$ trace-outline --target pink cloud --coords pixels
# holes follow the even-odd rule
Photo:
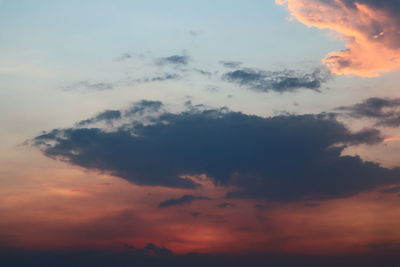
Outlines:
[[[400,5],[397,1],[351,0],[334,0],[330,1],[318,0],[276,0],[276,3],[287,7],[293,17],[302,23],[310,27],[316,27],[320,29],[328,29],[340,34],[346,43],[346,49],[342,51],[331,52],[322,60],[331,71],[336,74],[343,74],[370,77],[377,76],[382,73],[398,69],[400,68],[400,17],[398,16],[400,9]]]

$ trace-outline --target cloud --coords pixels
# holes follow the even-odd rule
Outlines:
[[[225,208],[232,207],[235,205],[229,202],[224,202],[217,205],[218,208]]]
[[[142,116],[146,114],[147,113],[151,113],[149,114],[155,113],[161,111],[163,107],[163,103],[159,101],[143,100],[136,103],[130,108],[125,111],[125,116],[129,116],[136,115]]]
[[[107,110],[105,111],[100,113],[94,117],[81,121],[77,123],[78,126],[82,126],[91,124],[96,123],[102,121],[104,121],[110,124],[111,122],[115,120],[121,119],[121,112],[118,110]]]
[[[244,68],[225,73],[223,76],[224,80],[258,91],[264,92],[273,91],[281,93],[286,92],[294,92],[300,89],[309,89],[319,91],[323,83],[328,81],[331,77],[331,74],[326,69],[318,68],[310,73],[290,70],[276,71],[265,71],[247,68]]]
[[[230,111],[226,108],[213,109],[202,105],[186,104],[186,110],[176,113],[167,112],[161,102],[153,101],[143,101],[122,112],[121,122],[107,128],[95,127],[91,125],[54,130],[42,133],[31,141],[33,145],[39,148],[46,156],[88,169],[107,173],[127,180],[139,185],[160,186],[194,189],[200,186],[196,181],[185,177],[189,175],[206,174],[219,186],[236,186],[239,190],[229,193],[228,197],[242,197],[261,198],[280,201],[287,201],[331,198],[347,196],[374,189],[381,186],[398,184],[400,180],[400,170],[384,168],[375,163],[364,161],[359,156],[343,156],[344,147],[361,144],[375,144],[383,141],[378,130],[368,129],[353,133],[332,114],[284,115],[267,118]]]
[[[396,127],[400,127],[400,98],[382,98],[372,97],[374,98],[369,98],[362,102],[351,106],[342,106],[337,108],[338,111],[343,111],[345,115],[356,118],[369,118],[377,120],[375,126]]]
[[[65,88],[68,90],[79,89],[91,90],[98,91],[112,90],[114,86],[112,83],[98,82],[94,83],[87,81],[81,81],[79,82],[74,84]]]
[[[169,199],[162,202],[159,205],[160,208],[164,208],[174,206],[179,206],[192,203],[193,202],[199,200],[211,200],[210,198],[201,196],[185,195],[181,197],[176,199]]]
[[[379,191],[382,193],[388,194],[395,193],[399,193],[400,191],[400,186],[396,186],[398,187],[394,187],[386,188]]]
[[[130,53],[122,53],[117,59],[117,61],[123,61],[128,60],[133,58],[133,55]]]
[[[123,247],[124,249],[131,250],[131,254],[132,252],[139,255],[154,256],[162,257],[167,256],[172,256],[173,254],[173,252],[169,249],[164,247],[160,247],[152,243],[148,243],[147,245],[142,248],[139,249],[134,247],[134,246],[128,244],[124,244]]]
[[[400,68],[400,18],[398,15],[400,11],[400,2],[397,0],[337,0],[333,1],[321,0],[276,0],[276,4],[286,5],[292,16],[302,23],[310,27],[316,27],[320,29],[328,29],[340,34],[346,43],[346,49],[342,51],[329,53],[323,61],[334,74],[346,74],[364,76],[375,76],[381,73]]]
[[[148,77],[140,78],[134,80],[129,83],[143,83],[158,82],[172,80],[177,80],[181,78],[181,76],[175,73],[162,73],[164,74],[160,74]]]
[[[162,58],[158,60],[158,64],[162,65],[166,64],[179,65],[187,65],[189,62],[189,57],[186,55],[173,55],[171,56]]]
[[[220,62],[224,67],[234,69],[240,67],[240,65],[244,64],[243,63],[238,61],[220,61]]]

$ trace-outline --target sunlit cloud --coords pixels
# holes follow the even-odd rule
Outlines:
[[[389,137],[384,139],[384,142],[389,142],[400,141],[400,135],[397,136],[391,137]]]
[[[382,73],[394,70],[400,68],[400,27],[398,13],[400,6],[398,1],[390,1],[352,0],[351,1],[341,0],[326,1],[320,0],[275,0],[278,5],[286,5],[292,16],[302,23],[310,27],[316,27],[320,29],[328,29],[340,34],[346,43],[346,50],[329,53],[322,61],[335,74],[342,74],[363,76],[370,77],[377,76]]]

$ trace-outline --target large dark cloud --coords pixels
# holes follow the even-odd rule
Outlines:
[[[229,197],[252,197],[283,201],[339,197],[351,195],[381,186],[400,183],[400,170],[384,168],[375,163],[363,161],[359,156],[342,156],[344,146],[363,144],[374,144],[382,141],[379,131],[371,129],[358,132],[351,132],[331,114],[303,115],[284,115],[267,118],[230,111],[226,108],[212,109],[199,105],[195,106],[187,105],[187,110],[179,113],[166,112],[160,102],[152,101],[143,101],[125,111],[121,111],[122,117],[120,125],[114,121],[114,126],[106,129],[91,126],[56,129],[42,134],[33,139],[33,144],[41,149],[46,156],[62,160],[74,165],[111,174],[141,185],[163,186],[183,188],[195,188],[200,185],[183,175],[207,174],[218,185],[234,185],[242,189],[231,193]]]
[[[282,93],[285,92],[293,92],[302,89],[309,89],[317,91],[321,88],[322,84],[329,80],[331,76],[330,72],[322,68],[318,68],[309,73],[290,70],[276,71],[265,71],[248,68],[243,68],[228,72],[223,75],[223,78],[227,81],[258,91],[264,92],[273,91]]]
[[[160,203],[158,207],[163,208],[174,206],[179,206],[192,203],[193,202],[199,200],[211,200],[210,198],[202,196],[186,195],[176,199],[169,199],[164,201]]]
[[[351,106],[343,106],[336,109],[345,113],[346,115],[357,118],[371,118],[376,120],[376,126],[396,127],[400,127],[400,98],[382,98],[372,97],[374,98],[369,98],[362,102]]]

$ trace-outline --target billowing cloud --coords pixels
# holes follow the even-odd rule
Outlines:
[[[123,118],[104,128],[100,127],[101,123],[96,121],[96,127],[91,125],[62,129],[55,129],[37,136],[32,142],[47,156],[89,169],[107,173],[130,181],[139,185],[162,186],[193,189],[201,185],[187,176],[205,174],[213,180],[216,185],[224,186],[233,185],[239,190],[229,193],[228,197],[252,197],[283,201],[331,198],[351,195],[386,185],[393,185],[400,182],[400,170],[384,168],[375,163],[363,161],[360,157],[342,155],[345,146],[364,144],[374,144],[383,141],[378,130],[366,129],[359,132],[352,132],[332,115],[328,114],[304,115],[284,115],[267,118],[230,111],[226,108],[213,109],[200,105],[193,106],[188,103],[187,109],[179,113],[167,112],[160,101],[142,101],[127,110],[119,112]]]
[[[332,72],[336,74],[346,74],[364,76],[375,76],[381,73],[400,68],[400,2],[396,0],[334,0],[330,1],[324,0],[276,0],[277,4],[286,5],[294,18],[308,26],[331,30],[342,35],[343,40],[346,42],[346,50],[335,52],[331,52],[323,61]]]
[[[331,78],[330,72],[322,68],[318,68],[309,73],[305,72],[291,70],[275,71],[266,71],[248,68],[242,68],[224,74],[223,78],[227,81],[252,89],[252,90],[264,92],[273,91],[281,93],[286,92],[294,92],[300,89],[309,89],[319,91],[323,83],[327,81]]]
[[[336,109],[344,113],[345,115],[356,118],[368,118],[376,120],[375,126],[396,127],[400,127],[400,98],[384,98],[372,97],[374,98],[369,98],[362,102],[351,106],[341,106]]]
[[[211,200],[210,198],[202,196],[186,195],[176,199],[169,199],[162,202],[159,205],[160,208],[164,208],[174,206],[179,206],[192,203],[193,202],[199,200]]]

